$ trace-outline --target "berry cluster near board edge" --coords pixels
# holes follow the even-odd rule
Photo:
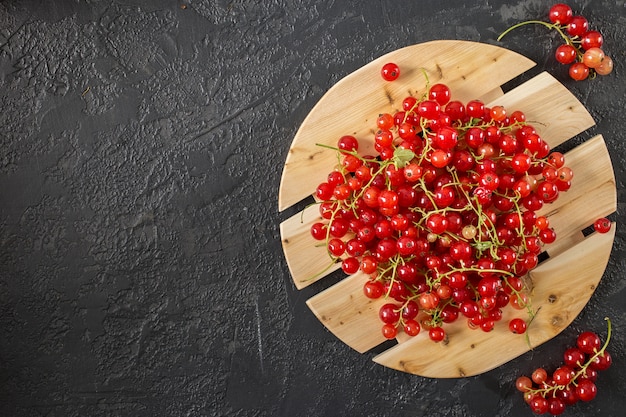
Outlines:
[[[567,4],[557,3],[550,8],[548,14],[548,21],[532,20],[525,21],[512,26],[502,33],[497,40],[499,41],[512,30],[530,24],[539,24],[556,31],[564,42],[556,48],[555,55],[556,61],[564,65],[569,65],[568,71],[569,75],[573,80],[580,81],[600,75],[609,75],[613,70],[614,63],[611,57],[604,52],[603,48],[604,38],[600,31],[591,29],[587,18],[581,15],[575,15],[571,7]]]
[[[601,338],[593,331],[584,331],[578,335],[575,346],[567,348],[563,355],[563,363],[550,374],[542,367],[536,368],[530,376],[520,376],[516,381],[516,388],[523,393],[525,401],[535,414],[561,415],[567,407],[575,404],[579,401],[588,402],[594,399],[597,394],[597,387],[598,371],[604,371],[612,365],[612,358],[607,348],[611,335],[611,321],[606,317],[608,329],[606,341],[602,345]]]

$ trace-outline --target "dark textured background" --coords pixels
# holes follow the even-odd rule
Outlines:
[[[277,194],[282,164],[296,129],[320,97],[339,79],[380,55],[404,46],[435,39],[461,39],[494,43],[499,32],[521,20],[545,18],[550,2],[537,0],[418,1],[216,0],[3,0],[0,9],[0,416],[531,416],[514,385],[516,377],[539,366],[555,367],[579,330],[590,329],[606,334],[604,316],[614,321],[613,368],[600,375],[597,400],[568,409],[567,416],[619,416],[626,408],[625,228],[620,222],[611,262],[591,302],[568,330],[536,350],[479,377],[437,381],[393,371],[372,363],[373,353],[360,355],[329,334],[307,308],[304,301],[321,287],[295,291],[282,255],[278,224],[290,214],[277,212]],[[598,125],[580,136],[580,141],[602,132],[611,153],[618,182],[619,210],[612,219],[623,219],[626,148],[624,144],[626,9],[624,0],[571,1],[571,6],[605,34],[605,48],[617,62],[610,77],[574,84],[551,57],[558,38],[541,26],[521,29],[505,38],[502,45],[531,57],[539,65],[516,83],[546,69],[566,84],[591,112]]]

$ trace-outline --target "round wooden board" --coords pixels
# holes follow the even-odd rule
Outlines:
[[[522,109],[543,137],[553,148],[593,126],[594,121],[581,103],[562,85],[547,73],[542,73],[504,94],[500,86],[533,66],[532,62],[516,53],[496,46],[466,41],[434,41],[400,49],[377,59],[344,78],[326,93],[303,122],[294,139],[285,163],[279,194],[279,209],[283,210],[311,195],[337,162],[335,152],[318,147],[317,142],[333,146],[343,134],[353,134],[362,141],[372,136],[375,119],[379,113],[396,110],[404,97],[423,93],[425,89],[424,71],[431,83],[444,82],[451,87],[454,100],[482,99],[489,105],[501,104],[510,110]],[[555,203],[545,205],[539,213],[548,216],[558,235],[557,242],[546,247],[548,258],[529,274],[528,281],[532,283],[532,305],[538,312],[528,332],[528,338],[511,334],[506,326],[507,320],[514,312],[507,308],[503,319],[490,334],[469,329],[463,319],[447,326],[447,343],[433,343],[423,332],[413,339],[399,333],[397,345],[376,356],[374,361],[387,367],[427,377],[450,378],[480,374],[496,367],[551,339],[567,327],[585,306],[604,273],[612,248],[614,233],[583,235],[583,231],[597,218],[615,212],[617,204],[615,182],[611,161],[602,136],[598,135],[567,153],[566,161],[576,174],[570,190],[562,194]],[[359,352],[366,352],[385,341],[381,333],[378,309],[386,300],[370,300],[363,296],[362,286],[367,276],[357,273],[322,291],[308,300],[307,305],[325,326],[341,340]],[[295,286],[301,289],[330,274],[338,265],[328,268],[329,256],[309,235],[310,225],[320,219],[317,206],[313,205],[287,219],[280,226],[283,249]],[[395,61],[401,68],[401,78],[389,84],[379,76],[383,63]]]

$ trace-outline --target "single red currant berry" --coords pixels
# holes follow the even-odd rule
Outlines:
[[[573,16],[568,24],[566,29],[568,33],[572,36],[576,36],[580,37],[584,35],[588,30],[588,22],[586,18],[582,16]]]
[[[589,331],[583,331],[577,338],[576,344],[581,351],[587,354],[595,354],[597,350],[599,350],[601,346],[601,340],[599,336],[593,332]]]
[[[596,232],[601,233],[606,233],[610,231],[612,225],[610,220],[606,218],[599,218],[601,219],[598,219],[593,223],[593,227]]]
[[[578,349],[574,347],[570,347],[565,351],[563,356],[564,364],[573,368],[580,367],[584,363],[586,358],[584,353]]]
[[[572,379],[576,372],[570,367],[566,365],[562,365],[553,372],[552,378],[555,384],[560,385],[566,385],[570,383]]]
[[[549,20],[553,23],[563,25],[567,25],[571,20],[573,16],[573,12],[570,6],[566,4],[561,3],[557,3],[550,8],[548,16],[549,16]]]
[[[511,114],[510,119],[511,123],[518,123],[518,124],[522,123],[526,121],[526,118],[525,113],[519,110],[516,110]],[[496,132],[500,132],[498,128]],[[492,127],[487,128],[490,129],[494,127]]]
[[[390,303],[386,303],[380,307],[379,311],[379,315],[380,319],[383,323],[393,324],[397,323],[400,318],[400,313],[399,308],[396,304]]]
[[[599,66],[595,68],[595,72],[599,75],[607,75],[611,73],[613,69],[614,65],[613,61],[610,57],[605,55],[605,56],[602,62]]]
[[[612,364],[612,357],[609,352],[605,350],[602,354],[599,355],[594,358],[590,365],[594,370],[602,371],[608,369]]]
[[[429,337],[432,341],[436,342],[440,342],[444,340],[446,335],[445,331],[442,327],[438,326],[436,327],[431,327],[429,330]]]
[[[509,323],[509,329],[512,333],[517,334],[521,334],[525,333],[527,328],[527,324],[523,319],[519,318],[513,318]]]
[[[478,100],[472,100],[467,103],[466,108],[466,112],[469,117],[476,118],[482,118],[484,115],[485,111],[485,107],[483,102]]]
[[[406,181],[411,182],[416,182],[421,178],[423,171],[422,167],[418,163],[412,162],[405,166],[403,172],[404,177]]]
[[[350,257],[345,259],[342,261],[341,269],[342,267],[343,272],[349,275],[355,274],[359,269],[360,265],[360,263],[358,259],[354,257]]]
[[[367,255],[362,258],[360,266],[361,271],[362,271],[366,274],[372,274],[376,271],[378,266],[378,262],[374,256],[372,255]],[[382,289],[382,285],[381,283],[381,287]]]
[[[451,117],[449,118],[453,121],[461,120],[465,118],[466,112],[465,107],[462,102],[455,100],[448,102],[445,108],[445,113]]]
[[[394,63],[388,63],[384,65],[383,66],[381,72],[382,78],[387,81],[392,81],[396,80],[399,76],[400,75],[400,71],[399,66]]]
[[[589,75],[589,67],[581,62],[576,62],[570,66],[569,70],[569,74],[572,79],[577,81],[581,81],[586,79]]]
[[[593,47],[588,49],[587,49],[583,55],[582,62],[590,68],[595,68],[599,67],[602,63],[605,57],[604,51],[598,47]]]
[[[557,398],[551,398],[547,401],[549,402],[549,407],[548,412],[553,416],[561,415],[565,410],[566,406],[565,402],[561,399]]]
[[[601,33],[595,30],[591,30],[586,32],[582,37],[580,41],[583,49],[588,50],[592,48],[601,48],[603,44],[603,37]]]
[[[547,371],[543,368],[538,368],[533,371],[533,372],[531,376],[532,381],[536,384],[540,385],[544,383],[547,379],[548,375],[547,376]]]
[[[356,151],[358,150],[358,145],[359,145],[358,141],[354,136],[348,135],[343,135],[338,141],[338,148],[341,151],[347,152]]]
[[[439,83],[431,86],[429,90],[429,100],[433,100],[437,102],[441,106],[445,106],[450,100],[451,96],[451,92],[448,86],[444,84]]]
[[[383,336],[387,339],[392,339],[396,337],[397,333],[397,329],[395,325],[393,324],[387,323],[382,326],[382,332]]]
[[[588,379],[584,378],[579,378],[575,391],[578,398],[583,401],[587,402],[592,400],[596,397],[597,393],[597,387],[594,382]]]
[[[380,281],[375,281],[369,280],[364,284],[363,291],[366,297],[370,299],[376,299],[380,298],[383,294],[384,290],[383,285]]]
[[[433,166],[437,168],[443,168],[448,165],[452,158],[450,153],[442,149],[436,149],[431,152],[430,157],[430,161]]]
[[[503,121],[506,117],[506,109],[502,106],[500,106],[496,105],[498,106],[493,106],[490,110],[490,115],[491,119],[497,122],[499,122]]]
[[[404,325],[403,329],[406,334],[410,336],[414,336],[418,335],[421,329],[420,325],[416,320],[412,319],[408,319],[404,321]]]
[[[517,378],[516,383],[516,389],[521,392],[526,392],[531,389],[532,389],[532,382],[530,378],[526,376],[521,376]]]
[[[577,54],[576,48],[568,44],[563,44],[556,48],[555,54],[556,61],[562,64],[571,64],[576,60]]]
[[[417,302],[413,300],[408,300],[404,305],[402,309],[401,315],[403,319],[407,320],[410,319],[415,319],[417,316],[419,312],[419,306]]]
[[[380,114],[377,120],[377,124],[378,128],[383,129],[391,129],[394,125],[394,118],[391,114],[387,113],[383,113],[381,114]]]
[[[343,240],[342,240],[338,238],[333,238],[328,241],[327,246],[328,250],[333,256],[338,257],[342,255],[345,251],[346,246]]]
[[[512,168],[515,172],[519,174],[527,172],[531,165],[532,161],[531,157],[524,153],[518,153],[512,157],[510,163]]]
[[[316,240],[325,240],[327,235],[327,228],[324,224],[320,222],[317,222],[312,225],[310,230],[311,232],[312,237]]]

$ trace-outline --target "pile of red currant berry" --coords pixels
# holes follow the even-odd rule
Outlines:
[[[577,338],[576,345],[565,350],[563,357],[563,364],[554,370],[550,376],[544,368],[536,368],[530,377],[521,375],[516,381],[516,388],[523,393],[526,402],[535,414],[546,414],[559,415],[563,413],[566,408],[580,401],[588,402],[594,399],[597,393],[596,381],[598,376],[598,372],[608,369],[612,363],[612,357],[606,349],[609,343],[611,335],[611,322],[607,317],[608,329],[607,339],[603,345],[597,333],[589,331],[582,332]]]
[[[452,99],[449,87],[439,83],[428,87],[423,97],[406,96],[398,112],[379,114],[372,138],[376,155],[360,155],[358,138],[348,135],[339,138],[337,145],[338,165],[315,190],[322,219],[311,226],[311,236],[325,244],[333,262],[340,262],[344,273],[354,274],[360,271],[369,277],[363,288],[366,296],[372,299],[383,297],[388,300],[379,310],[384,337],[395,338],[400,330],[413,337],[425,328],[433,342],[446,339],[445,324],[463,317],[472,329],[491,331],[503,315],[502,309],[508,305],[533,315],[523,277],[538,264],[544,245],[554,242],[556,234],[546,217],[536,212],[570,188],[573,175],[562,153],[552,150],[520,111],[509,112],[502,106],[488,107],[478,99],[463,103]],[[526,332],[527,320],[516,318],[508,323],[509,330],[517,334]]]
[[[564,43],[556,48],[555,57],[558,62],[565,65],[569,65],[569,74],[572,79],[580,81],[596,75],[607,75],[611,73],[614,65],[611,57],[605,54],[602,48],[604,40],[603,36],[598,30],[590,30],[588,21],[584,16],[574,15],[571,7],[566,4],[558,3],[551,7],[548,14],[549,21],[530,20],[519,23],[509,28],[499,36],[498,41],[512,30],[528,24],[540,24],[558,32]]]

